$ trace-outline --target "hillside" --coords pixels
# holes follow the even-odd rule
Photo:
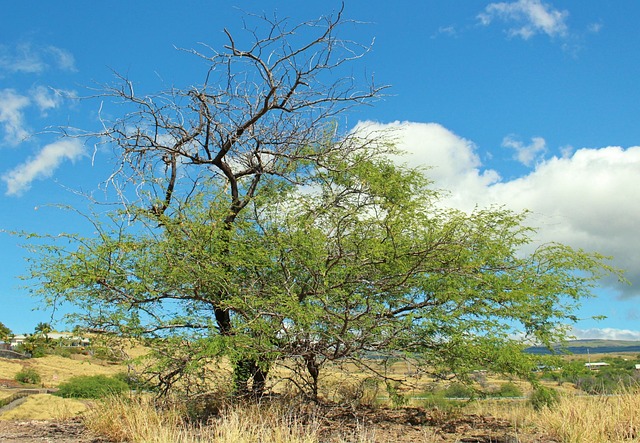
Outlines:
[[[614,340],[591,339],[585,340],[573,340],[567,341],[565,349],[572,354],[585,354],[589,353],[593,354],[620,353],[640,353],[640,341]],[[529,347],[526,352],[537,354],[550,354],[549,350],[544,347]]]

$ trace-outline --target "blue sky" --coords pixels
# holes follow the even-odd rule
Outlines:
[[[429,165],[436,184],[451,191],[447,204],[463,209],[496,204],[532,211],[531,223],[539,227],[537,241],[557,241],[614,256],[614,264],[626,270],[631,287],[604,282],[583,305],[575,332],[578,337],[640,339],[640,235],[640,50],[640,33],[636,32],[640,6],[636,0],[568,1],[385,1],[346,1],[345,16],[364,23],[343,28],[342,37],[366,44],[376,40],[370,53],[353,65],[354,73],[374,76],[377,83],[391,85],[382,101],[351,111],[343,123],[346,131],[358,125],[397,128],[399,146],[407,151],[411,163]],[[92,88],[115,80],[114,71],[129,77],[141,93],[200,83],[207,69],[201,61],[175,48],[198,48],[201,42],[218,49],[226,41],[222,30],[240,31],[244,12],[290,17],[292,24],[338,11],[340,2],[260,1],[137,1],[86,2],[62,0],[54,3],[27,1],[6,3],[0,18],[0,218],[0,230],[22,230],[53,234],[87,229],[80,218],[51,206],[57,204],[86,205],[73,191],[94,192],[111,172],[110,156],[88,144],[59,138],[52,129],[66,125],[91,131],[99,129],[100,100],[75,100],[92,94]],[[32,331],[38,321],[49,321],[52,313],[32,310],[38,305],[18,277],[26,273],[25,253],[16,238],[0,232],[0,320],[17,333]],[[597,322],[587,318],[605,314],[608,319]]]

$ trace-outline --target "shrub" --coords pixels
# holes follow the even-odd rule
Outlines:
[[[447,398],[473,398],[475,395],[475,391],[471,387],[461,383],[453,383],[446,388],[443,392],[443,396]]]
[[[377,405],[377,398],[379,391],[379,381],[374,378],[365,378],[363,379],[356,379],[340,383],[338,386],[333,387],[333,399],[339,403],[349,404],[353,407],[360,406],[367,406],[372,407]]]
[[[551,409],[559,403],[560,399],[559,393],[554,389],[542,386],[537,386],[531,394],[529,400],[532,407],[537,411],[541,410],[546,407]]]
[[[523,397],[523,392],[519,386],[513,383],[509,382],[508,383],[502,384],[497,391],[491,392],[490,396],[495,397],[507,398],[518,397]]]
[[[25,367],[15,375],[14,379],[20,383],[31,384],[39,384],[41,381],[41,377],[38,372],[34,369]]]
[[[101,398],[112,395],[117,395],[125,392],[129,390],[129,386],[124,382],[113,377],[109,377],[102,375],[96,375],[94,376],[79,376],[71,378],[67,382],[60,385],[56,395],[66,398]]]

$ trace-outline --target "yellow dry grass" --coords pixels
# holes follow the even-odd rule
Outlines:
[[[262,408],[258,406],[248,406],[230,410],[214,423],[206,427],[196,427],[187,425],[182,418],[185,412],[175,408],[158,409],[148,397],[116,397],[107,399],[96,406],[86,417],[86,424],[93,431],[114,441],[127,441],[133,443],[190,443],[214,441],[218,443],[318,443],[317,426],[303,425],[285,411],[277,408]]]
[[[640,417],[636,414],[640,409],[640,391],[630,391],[619,395],[598,397],[563,397],[559,405],[553,408],[542,410],[533,417],[533,423],[544,432],[564,443],[579,443],[583,442],[598,443],[635,442],[640,441]]]
[[[5,359],[0,359],[0,378],[14,379],[15,375],[24,368],[31,368],[38,372],[41,377],[41,384],[45,387],[55,387],[75,376],[84,375],[111,375],[123,371],[123,367],[119,365],[111,365],[99,364],[90,360],[80,361],[53,355],[49,355],[44,357],[18,361]]]
[[[0,400],[7,398],[13,395],[15,391],[0,389]]]
[[[0,420],[19,420],[23,419],[36,420],[58,420],[67,419],[78,415],[84,412],[88,409],[85,403],[77,400],[69,399],[65,399],[47,394],[37,394],[28,397],[25,402],[14,408],[0,415]]]

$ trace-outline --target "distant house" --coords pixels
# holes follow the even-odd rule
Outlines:
[[[24,335],[15,335],[15,336],[11,338],[10,347],[11,350],[15,350],[17,347],[25,342],[27,337]]]
[[[610,364],[605,362],[593,362],[595,363],[588,362],[590,363],[585,363],[585,367],[586,367],[591,370],[598,370],[604,367],[610,366]]]
[[[57,342],[59,346],[68,347],[81,347],[90,345],[90,340],[86,338],[74,336],[69,333],[62,333],[53,332],[46,334],[50,339]],[[27,335],[15,335],[11,340],[10,349],[15,350],[19,346],[24,343],[27,339]]]

